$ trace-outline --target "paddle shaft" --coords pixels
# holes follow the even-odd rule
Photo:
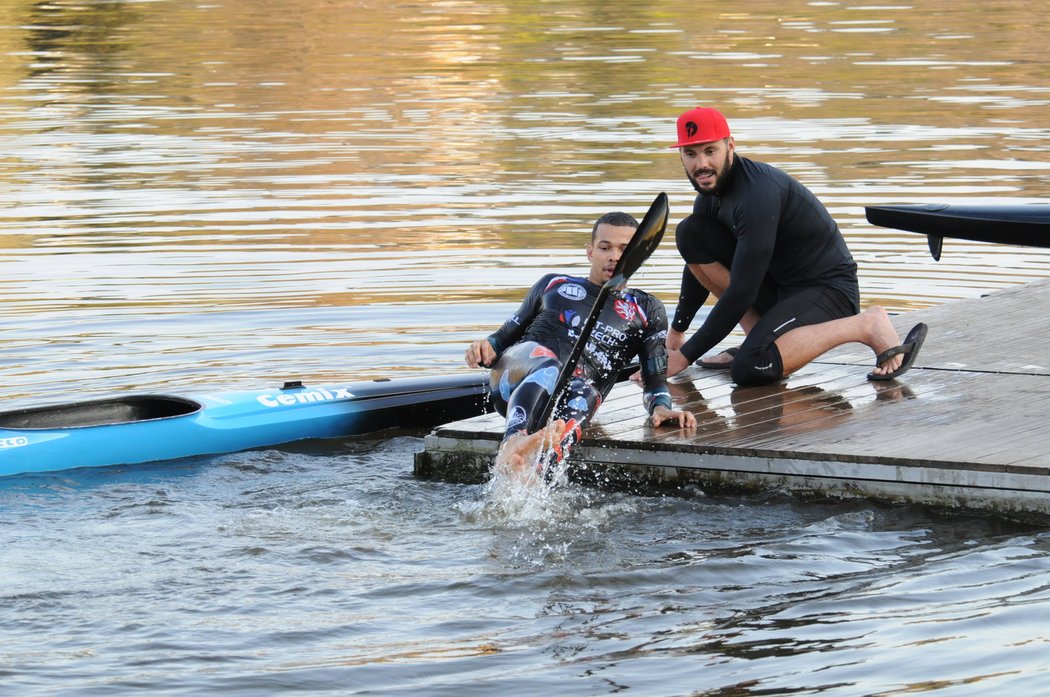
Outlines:
[[[550,398],[539,416],[527,425],[527,432],[533,432],[549,421],[552,414],[562,400],[588,341],[599,316],[611,293],[620,285],[626,283],[626,278],[621,274],[617,274],[603,285],[598,294],[594,306],[581,326],[579,335],[569,355],[562,366]]]

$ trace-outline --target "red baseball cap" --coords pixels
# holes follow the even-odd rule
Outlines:
[[[678,143],[670,147],[677,148],[720,140],[730,136],[730,130],[725,118],[718,110],[711,108],[698,107],[679,115],[677,122]]]

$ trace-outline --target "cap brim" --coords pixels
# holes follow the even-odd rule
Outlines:
[[[684,141],[667,147],[671,149],[677,149],[683,147],[695,145],[699,145],[716,142],[724,139],[724,137],[716,138],[715,139],[701,140]]]

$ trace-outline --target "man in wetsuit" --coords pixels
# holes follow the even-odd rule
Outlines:
[[[678,117],[678,147],[686,175],[698,193],[692,213],[676,227],[676,244],[687,265],[683,276],[681,297],[668,338],[668,375],[675,375],[716,346],[739,324],[748,336],[733,356],[720,356],[730,367],[732,380],[740,385],[760,385],[780,380],[834,347],[851,342],[865,343],[876,353],[876,366],[868,376],[872,380],[893,379],[910,368],[926,335],[926,325],[917,325],[902,344],[884,309],[875,305],[860,313],[856,265],[837,226],[825,208],[808,189],[779,169],[738,155],[727,122],[715,108],[695,108]],[[686,341],[684,332],[710,292],[718,299],[701,327]]]
[[[618,262],[639,223],[627,213],[614,212],[603,215],[593,226],[591,241],[586,250],[591,269],[587,278],[555,274],[544,275],[532,288],[515,314],[489,337],[473,341],[464,356],[469,367],[492,366],[490,380],[494,405],[507,419],[501,455],[518,466],[536,449],[545,433],[527,434],[522,429],[544,408],[554,387],[563,361],[571,353],[578,336],[578,330],[591,311],[601,287],[612,277]],[[640,361],[644,403],[654,427],[670,422],[689,428],[697,423],[692,413],[674,410],[666,382],[666,312],[660,300],[640,290],[623,288],[612,292],[599,316],[561,406],[552,414],[556,422],[555,447],[558,458],[579,438],[582,428],[617,381],[619,372],[637,355]]]

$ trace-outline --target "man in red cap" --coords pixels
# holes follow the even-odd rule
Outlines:
[[[698,192],[691,215],[677,225],[676,244],[686,263],[680,300],[667,339],[669,376],[678,373],[720,343],[739,324],[748,335],[740,347],[701,364],[707,367],[729,367],[733,381],[740,385],[760,385],[780,380],[836,346],[852,342],[864,343],[877,354],[869,380],[890,380],[910,369],[926,335],[926,324],[915,325],[902,344],[884,309],[875,305],[860,313],[857,267],[834,220],[812,192],[781,170],[739,155],[725,117],[716,109],[699,107],[683,113],[677,121],[678,147],[687,178]],[[705,321],[687,341],[685,333],[697,311],[711,293],[718,298]]]

